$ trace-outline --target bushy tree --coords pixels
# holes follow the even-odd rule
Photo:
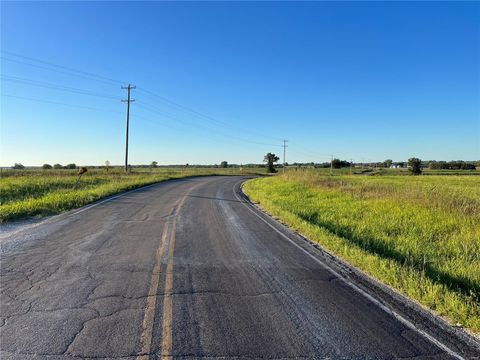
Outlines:
[[[152,161],[150,166],[152,167],[150,168],[157,168],[158,164],[158,162],[156,161]]]
[[[20,163],[15,163],[13,167],[13,169],[20,170],[24,169],[26,167]]]
[[[42,168],[45,169],[52,169],[52,166],[49,164],[43,164]]]
[[[53,165],[53,168],[56,169],[63,169],[63,166],[60,164],[57,163]]]
[[[421,160],[417,158],[413,157],[409,159],[408,160],[408,165],[410,169],[410,170],[414,175],[418,175],[422,173],[421,162]]]
[[[331,165],[332,167],[337,169],[340,168],[341,168],[341,160],[340,160],[336,158],[332,160]]]
[[[331,164],[333,168],[339,169],[340,168],[345,167],[349,167],[350,166],[350,162],[343,160],[341,160],[336,158],[334,159],[333,159]]]
[[[264,162],[268,163],[267,164],[267,172],[271,173],[275,173],[276,171],[274,167],[274,163],[278,161],[280,158],[274,154],[272,153],[267,153],[264,158]]]
[[[70,163],[72,164],[67,164],[65,167],[65,169],[76,169],[76,164],[74,163]]]
[[[222,168],[226,168],[228,167],[228,163],[227,161],[223,161],[220,163],[220,167]]]
[[[391,159],[388,159],[383,162],[385,163],[383,163],[385,168],[390,168],[393,162]]]

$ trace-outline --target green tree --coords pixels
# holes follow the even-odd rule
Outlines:
[[[332,164],[331,164],[333,168],[338,169],[342,167],[342,161],[336,158],[332,160]]]
[[[332,160],[332,167],[337,169],[345,167],[350,167],[350,162],[349,162],[345,160],[341,160],[336,158]],[[331,165],[329,163],[327,167]]]
[[[74,163],[70,163],[72,164],[67,164],[65,167],[65,169],[76,169],[76,164]]]
[[[13,169],[20,170],[24,169],[26,167],[20,163],[15,163],[13,167]]]
[[[388,159],[384,161],[384,167],[386,168],[390,168],[393,162],[391,159]]]
[[[228,167],[228,163],[227,161],[223,161],[220,163],[220,167],[222,168],[226,168]]]
[[[150,166],[152,167],[150,168],[157,168],[158,164],[158,162],[156,161],[152,161]]]
[[[45,169],[52,169],[52,166],[49,164],[43,164],[42,168]]]
[[[410,170],[414,175],[418,175],[422,173],[421,162],[421,160],[417,158],[413,157],[409,159],[408,160],[408,165]]]
[[[264,158],[264,162],[268,163],[267,164],[267,172],[271,173],[275,173],[276,171],[273,164],[279,160],[279,157],[272,153],[267,153]]]
[[[53,167],[55,169],[63,169],[63,166],[62,165],[57,163],[58,164],[54,164]]]

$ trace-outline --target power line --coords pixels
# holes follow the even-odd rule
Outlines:
[[[90,110],[102,112],[106,112],[114,114],[122,114],[122,112],[87,106],[61,102],[47,100],[43,99],[28,97],[19,96],[10,94],[2,93],[1,96],[3,97],[17,99],[25,101],[35,102],[49,104],[54,105],[58,105],[72,108],[76,108]],[[152,124],[160,124],[165,127],[178,131],[184,132],[186,130],[191,130],[191,124],[186,122],[178,121],[185,125],[185,128],[181,129],[163,121],[159,121],[158,119],[154,120],[150,118],[136,114],[135,118],[143,120],[148,122]],[[245,143],[246,139],[240,139],[235,137],[231,137],[227,135],[219,133],[217,136],[211,136],[204,134],[201,136],[209,139],[216,140],[220,137],[232,139],[240,145]],[[276,146],[271,144],[264,144],[253,142],[254,145],[269,146]]]
[[[121,112],[112,111],[99,108],[71,104],[41,99],[35,98],[25,97],[8,94],[2,93],[1,96],[4,97],[13,98],[23,100],[49,104],[60,105],[69,107],[80,108],[91,110],[106,112],[110,112],[118,114]]]
[[[260,142],[251,140],[247,140],[247,139],[225,134],[215,129],[210,128],[205,125],[195,123],[191,123],[174,116],[168,113],[163,112],[163,110],[159,110],[156,106],[142,102],[137,104],[140,106],[150,111],[172,119],[181,122],[190,126],[195,126],[199,128],[202,128],[206,130],[215,132],[224,136],[255,144],[267,146],[271,146],[278,147],[282,145]]]
[[[119,84],[123,84],[126,82],[89,72],[61,65],[56,64],[36,58],[8,51],[2,50],[0,51],[7,55],[16,57],[18,58],[36,62],[47,65],[48,67],[41,66],[48,70],[55,70],[50,68],[51,67],[59,68],[66,71],[75,73],[75,76],[79,74],[83,76],[93,77],[101,80]],[[191,113],[202,118],[220,125],[238,128],[226,122],[217,119],[211,116],[193,109],[146,89],[138,87],[138,91],[146,93],[159,99],[168,104],[177,108]],[[8,61],[20,62],[24,64],[38,67],[39,65],[23,62],[2,57],[4,59]],[[241,128],[242,132],[248,132],[258,136],[258,134],[246,129]],[[269,138],[277,140],[277,138],[271,137]],[[263,133],[261,136],[266,137]]]
[[[211,116],[193,109],[184,105],[180,104],[165,97],[157,94],[151,91],[145,89],[139,88],[139,91],[147,94],[157,98],[166,103],[181,110],[185,111],[202,118],[203,119],[219,125],[229,127],[258,136],[260,134],[246,129],[235,126],[227,122],[219,120]],[[269,136],[266,136],[271,139],[278,141],[278,138],[273,137]],[[260,136],[265,137],[264,133]]]
[[[16,59],[12,59],[2,56],[2,59],[37,67],[52,71],[56,71],[65,74],[86,77],[91,80],[93,79],[110,83],[123,84],[126,82],[120,80],[73,68],[57,64],[29,56],[22,55],[11,51],[1,50],[2,53],[9,56],[42,64],[43,65],[34,64]],[[161,100],[169,105],[181,110],[186,111],[194,115],[203,119],[219,125],[233,128],[241,131],[244,133],[248,133],[273,139],[277,141],[279,139],[261,134],[231,124],[217,119],[211,116],[169,99],[152,91],[139,87],[137,90]],[[56,68],[60,69],[62,70],[57,70]]]
[[[290,151],[300,155],[305,156],[312,159],[325,158],[330,158],[330,155],[319,155],[311,154],[304,152],[300,151],[297,149],[295,149],[291,144],[290,147]]]
[[[8,51],[4,50],[0,50],[4,54],[25,60],[37,62],[48,66],[62,69],[71,72],[77,73],[82,75],[96,78],[118,84],[124,84],[125,82],[89,72],[61,65],[38,59],[38,58],[31,57]]]
[[[109,95],[97,93],[88,90],[62,86],[46,82],[42,82],[35,80],[18,77],[14,76],[4,75],[0,75],[1,79],[5,81],[26,85],[39,87],[61,91],[67,92],[84,95],[120,100],[120,98]]]
[[[197,132],[192,134],[196,135],[195,138],[198,141],[206,142],[210,141],[228,140],[229,146],[237,146],[243,149],[245,146],[245,141],[239,140],[235,138],[231,138],[224,136],[226,135],[211,133],[202,133],[199,137]],[[175,126],[170,123],[167,123],[157,119],[155,120],[136,114],[133,118],[143,120],[153,125],[159,125],[164,128],[165,127],[184,134],[187,132],[193,129],[182,123],[182,127]],[[264,147],[263,145],[251,144],[251,146],[260,146]]]
[[[284,139],[283,142],[283,161],[284,159],[283,164],[283,173],[285,173],[286,159],[286,149],[287,145],[285,144],[289,141]]]
[[[124,82],[119,80],[66,66],[4,50],[0,52],[6,56],[0,56],[4,60],[22,64],[73,76],[77,76],[93,80],[104,82],[111,84],[123,84]],[[89,90],[63,86],[46,82],[42,82],[35,80],[7,75],[3,75],[2,80],[31,86],[35,86],[85,95],[95,96],[113,99],[119,99],[109,95],[96,93]],[[253,132],[219,120],[213,117],[171,100],[146,89],[138,89],[146,93],[159,99],[178,110],[180,109],[218,126],[230,127],[238,129],[244,133],[258,134]],[[240,141],[263,146],[272,146],[279,147],[280,145],[261,142],[245,139],[216,131],[219,135]],[[95,110],[100,110],[93,108],[62,103],[23,97],[16,97],[16,98],[25,100],[41,102],[59,105],[70,106]],[[129,97],[127,104],[126,154],[126,163],[128,159],[128,130],[129,124],[130,102],[132,102]],[[166,116],[178,121],[178,119],[169,115],[162,114],[162,116]],[[148,104],[146,109],[158,113],[158,109],[148,109]],[[129,85],[127,88],[129,93],[134,87]],[[210,128],[203,127],[211,131],[215,131]],[[278,139],[268,136],[267,137],[277,140]],[[188,126],[193,126],[189,122]],[[263,133],[261,136],[266,137]],[[15,97],[14,95],[9,97]]]
[[[115,84],[109,81],[104,80],[90,77],[75,73],[73,73],[43,66],[37,64],[33,64],[22,61],[10,59],[3,56],[0,56],[1,59],[6,61],[24,65],[26,65],[40,69],[50,71],[57,73],[71,76],[75,76],[81,78],[89,80],[92,80],[113,86],[117,86],[119,85],[115,83]]]
[[[99,108],[86,106],[67,103],[52,101],[43,99],[18,96],[4,93],[0,95],[3,97],[16,99],[33,102],[44,103],[54,105],[58,105],[72,108],[76,108],[97,111],[102,112],[106,112],[118,115],[124,112],[102,109],[104,108]],[[157,118],[156,120],[136,114],[134,118],[146,121],[152,124],[159,125],[181,132],[185,132],[185,128],[181,129],[165,122],[159,121]],[[206,135],[201,136],[209,139],[216,140],[219,138]],[[244,143],[237,140],[240,145]]]
[[[27,101],[57,105],[69,107],[73,108],[77,108],[91,110],[95,111],[106,112],[114,114],[123,114],[123,112],[103,109],[104,108],[99,108],[86,106],[67,103],[53,101],[42,99],[27,97],[18,96],[9,94],[2,93],[1,96],[3,97],[17,99]],[[167,123],[156,120],[151,119],[137,114],[134,117],[157,125],[160,123],[162,126],[170,128],[174,130],[181,131],[185,131],[174,127]]]
[[[311,150],[303,146],[296,143],[293,143],[291,142],[292,145],[299,148],[304,149],[305,152],[303,153],[309,153],[314,156],[323,157],[328,157],[331,155],[329,154],[325,154],[319,153],[315,151],[311,151]]]
[[[198,128],[202,128],[211,132],[215,132],[223,136],[245,142],[258,145],[280,147],[281,145],[276,144],[259,142],[223,133],[213,129],[209,128],[204,125],[197,124],[193,124],[186,121],[170,115],[161,112],[151,105],[146,105],[142,102],[139,102],[137,105],[144,108],[149,111],[174,120],[185,124],[189,126],[194,126]]]
[[[90,110],[104,112],[108,112],[114,114],[121,114],[122,112],[118,111],[108,110],[101,108],[92,107],[48,100],[36,98],[18,96],[10,94],[1,94],[2,97],[18,99],[22,100],[63,106]],[[162,126],[170,128],[184,133],[185,129],[181,129],[174,127],[167,123],[160,121],[157,118],[156,120],[136,114],[135,117],[136,118],[149,122],[153,124],[161,124]],[[230,136],[225,134],[219,133],[219,136],[231,138],[240,144],[247,141],[252,143],[250,140],[243,139]],[[318,156],[313,155],[301,152],[294,148],[290,148],[290,151],[304,156],[318,158]],[[176,118],[169,117],[180,122],[187,126],[186,129],[191,131],[191,124],[187,122],[182,121]],[[268,144],[253,142],[253,144],[257,145],[266,146],[281,146],[283,145]],[[214,140],[217,138],[214,136],[210,136],[206,134],[201,136]],[[286,156],[284,156],[284,164],[286,164]]]

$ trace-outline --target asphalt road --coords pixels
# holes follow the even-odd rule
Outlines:
[[[418,329],[378,304],[372,297],[330,270],[313,251],[305,248],[292,234],[244,201],[238,192],[242,177],[207,177],[166,182],[124,194],[82,209],[57,216],[39,224],[13,233],[3,240],[1,256],[1,359],[125,358],[130,359],[166,358],[185,359],[287,359],[300,358],[321,359],[458,358],[462,354]]]

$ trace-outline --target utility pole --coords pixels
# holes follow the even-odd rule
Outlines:
[[[284,139],[283,142],[283,161],[284,159],[283,164],[283,173],[285,173],[286,161],[286,149],[287,145],[285,144],[289,141]]]
[[[352,169],[353,163],[353,159],[349,159],[351,160],[350,163],[350,175],[352,175]]]
[[[334,174],[333,173],[333,155],[331,155],[331,162],[330,171],[330,175]]]
[[[125,172],[128,172],[128,150],[129,130],[129,121],[130,107],[130,103],[136,101],[133,99],[131,99],[131,89],[135,89],[137,87],[130,84],[127,84],[129,85],[125,87],[124,86],[120,87],[127,90],[127,100],[121,100],[122,102],[126,102],[127,104],[126,125],[126,137],[125,158]]]

